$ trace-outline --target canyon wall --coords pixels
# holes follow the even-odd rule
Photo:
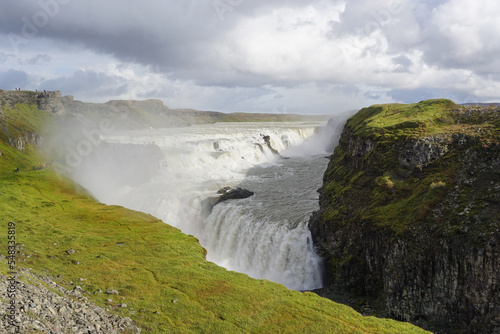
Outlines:
[[[494,106],[488,107],[458,106],[448,100],[431,100],[412,105],[382,105],[363,109],[348,121],[324,177],[324,184],[320,191],[320,210],[313,215],[310,226],[315,243],[325,262],[326,272],[326,285],[320,294],[346,302],[364,312],[412,322],[425,328],[444,333],[500,333],[500,108]]]

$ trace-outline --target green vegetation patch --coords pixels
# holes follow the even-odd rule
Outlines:
[[[0,138],[3,141],[8,141],[8,139],[13,139],[19,136],[25,136],[26,134],[38,132],[40,131],[41,127],[51,116],[49,112],[40,111],[35,103],[29,105],[23,103],[21,104],[17,104],[14,109],[6,108],[0,110]]]
[[[376,105],[362,109],[348,121],[348,125],[355,132],[353,134],[368,137],[378,137],[382,136],[387,138],[410,137],[415,137],[439,132],[443,126],[453,124],[454,120],[451,113],[458,108],[456,104],[449,100],[443,99],[423,101],[415,104],[394,104]]]

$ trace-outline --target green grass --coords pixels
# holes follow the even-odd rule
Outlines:
[[[60,283],[69,289],[78,284],[91,293],[85,296],[99,305],[111,307],[115,313],[130,317],[147,333],[412,333],[425,333],[421,329],[405,323],[362,316],[349,307],[321,298],[314,294],[288,290],[283,286],[269,281],[252,279],[246,275],[229,271],[205,260],[205,251],[193,236],[189,236],[151,216],[116,206],[109,206],[98,203],[80,187],[57,175],[51,169],[33,170],[32,166],[43,159],[30,147],[24,152],[20,152],[5,143],[2,137],[0,148],[3,154],[0,158],[0,239],[7,245],[7,224],[11,221],[16,223],[16,241],[25,245],[23,251],[17,255],[17,265],[31,268],[40,275],[61,275]],[[33,129],[50,116],[33,108],[22,107],[14,111],[8,111],[1,121],[3,127],[8,128],[12,119],[16,119],[16,129],[22,132],[24,127]],[[115,289],[121,293],[118,297],[96,292],[100,290]],[[120,303],[129,304],[127,309],[113,307]],[[70,255],[65,252],[72,248],[78,252]],[[108,298],[114,299],[110,305],[105,302]],[[0,253],[6,255],[6,245]],[[5,272],[6,268],[2,263],[0,270]],[[21,172],[12,172],[17,166]],[[8,132],[7,137],[18,133]]]
[[[459,108],[456,104],[449,100],[439,99],[441,100],[429,100],[414,104],[394,104],[376,105],[362,109],[348,121],[350,125],[356,135],[360,135],[368,137],[377,137],[381,136],[391,138],[426,135],[439,132],[443,125],[451,125],[454,121],[451,115],[453,110]]]
[[[14,138],[18,136],[25,135],[28,133],[39,132],[44,123],[52,117],[49,113],[39,111],[36,104],[26,105],[28,104],[17,104],[14,109],[5,108],[2,113],[0,109],[0,139],[6,142],[8,138]]]

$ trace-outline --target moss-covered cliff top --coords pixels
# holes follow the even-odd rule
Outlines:
[[[407,138],[412,137],[416,138],[439,133],[447,134],[460,133],[477,134],[477,129],[498,129],[500,125],[500,107],[495,106],[487,107],[457,105],[449,99],[436,99],[423,101],[413,104],[393,104],[375,105],[362,109],[347,122],[355,135],[359,135],[375,139],[380,137],[393,140],[399,137]]]
[[[377,105],[362,109],[347,122],[343,135],[325,175],[323,220],[368,221],[401,232],[419,222],[425,222],[442,232],[474,230],[479,236],[493,231],[498,218],[498,170],[495,170],[500,148],[500,106],[458,106],[450,100],[441,99],[424,101],[414,104],[397,104]],[[436,225],[436,221],[447,222]],[[440,207],[447,203],[449,207]]]
[[[46,162],[25,137],[25,131],[33,132],[49,115],[33,106],[17,105],[15,109],[6,109],[0,119],[0,209],[1,215],[0,240],[7,244],[8,222],[16,222],[16,241],[19,247],[15,258],[17,266],[28,267],[40,275],[50,275],[69,290],[79,284],[86,292],[84,297],[119,314],[132,318],[145,333],[399,333],[424,333],[420,329],[405,323],[362,316],[350,308],[319,297],[314,294],[288,290],[284,286],[264,280],[258,280],[219,267],[205,259],[205,251],[193,236],[188,236],[149,215],[115,206],[108,206],[96,202],[79,187],[68,180],[56,175],[50,165],[43,169],[32,169]],[[24,140],[23,152],[8,143]],[[102,293],[110,288],[120,294],[112,296]],[[0,260],[0,273],[5,274],[8,268]],[[6,247],[0,247],[0,254],[6,255]],[[117,307],[126,302],[127,308]]]

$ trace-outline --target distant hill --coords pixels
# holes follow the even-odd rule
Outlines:
[[[327,121],[330,116],[322,115],[268,114],[260,113],[225,113],[214,111],[203,111],[185,108],[179,109],[172,109],[164,105],[162,101],[157,99],[139,100],[112,100],[105,103],[91,103],[75,100],[73,96],[62,96],[60,91],[45,91],[41,92],[25,91],[12,91],[0,90],[0,108],[14,108],[16,104],[36,105],[39,109],[68,118],[76,118],[96,122],[104,117],[112,123],[115,129],[122,129],[163,128],[222,122],[272,122],[295,121]]]

